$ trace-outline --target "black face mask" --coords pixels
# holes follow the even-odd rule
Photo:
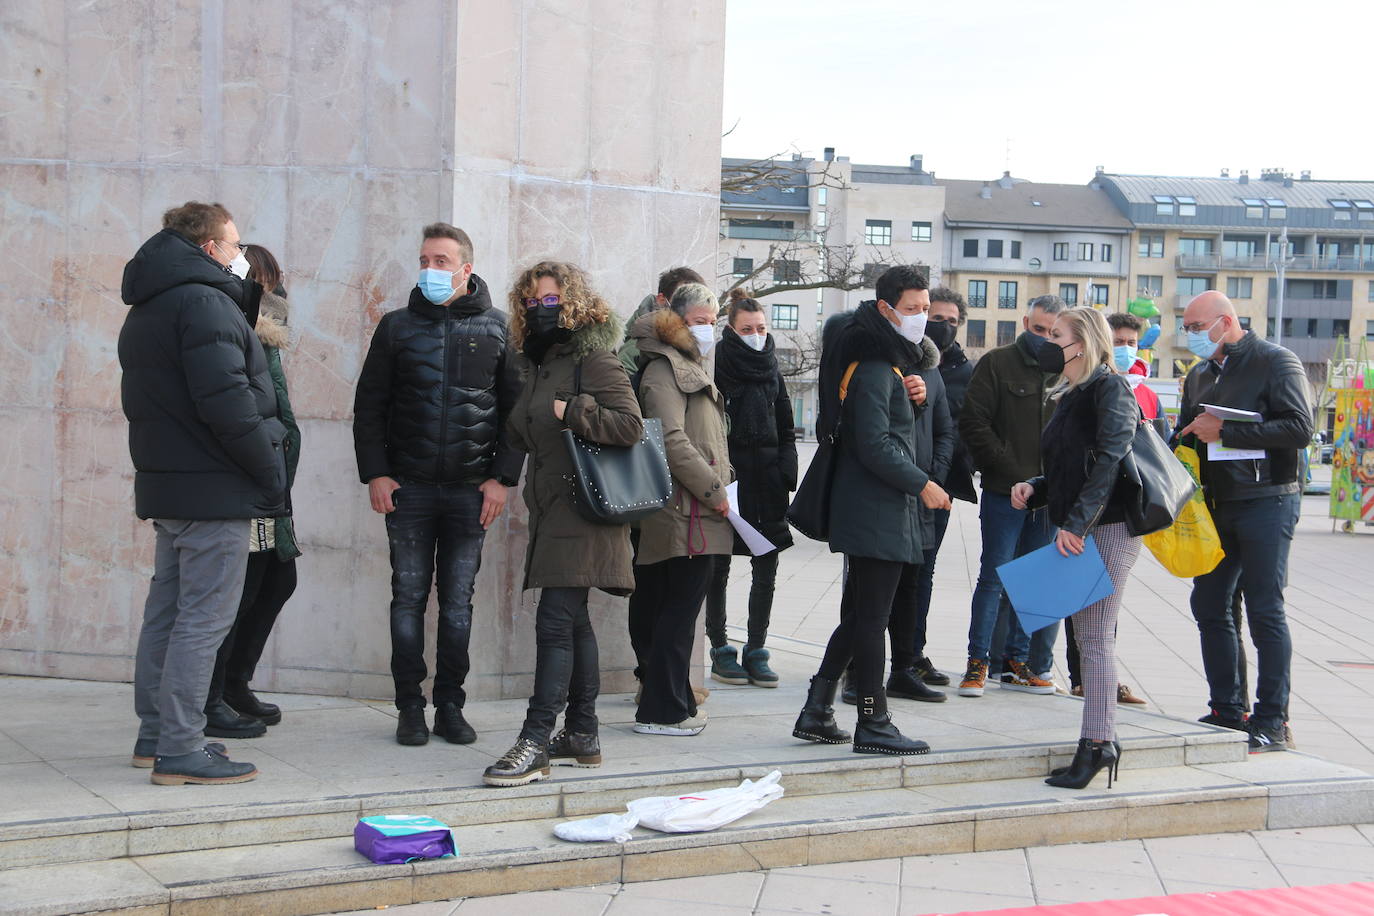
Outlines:
[[[536,363],[542,363],[544,357],[550,348],[556,344],[566,341],[571,336],[571,331],[558,325],[560,309],[539,307],[527,309],[526,314],[527,331],[524,349],[527,356]]]
[[[1050,340],[1042,338],[1037,346],[1036,356],[1039,367],[1044,373],[1058,375],[1063,373],[1066,362],[1064,355],[1064,348]],[[1083,354],[1080,353],[1069,359],[1074,359]]]
[[[925,336],[935,344],[939,350],[943,352],[954,342],[957,330],[954,324],[946,321],[931,320],[927,324],[925,330]]]

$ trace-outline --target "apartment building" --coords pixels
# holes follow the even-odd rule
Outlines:
[[[1243,171],[1235,177],[1170,177],[1098,173],[1094,180],[1135,227],[1130,245],[1131,289],[1151,292],[1161,311],[1162,334],[1156,348],[1160,375],[1182,376],[1192,362],[1181,327],[1181,315],[1190,298],[1207,289],[1220,289],[1235,303],[1244,325],[1294,351],[1316,378],[1321,376],[1338,336],[1364,335],[1374,341],[1374,182],[1313,180],[1307,171],[1296,178],[1280,169],[1264,169],[1256,180]],[[1280,317],[1279,270],[1283,272],[1282,313]]]
[[[969,308],[964,344],[972,356],[1013,341],[1019,332],[1025,305],[1036,296],[1055,293],[1072,305],[1092,304],[1109,311],[1121,310],[1129,298],[1128,265],[1131,225],[1100,187],[1032,182],[1005,174],[994,181],[942,180],[937,184],[945,189],[943,276],[945,284],[964,294]]]

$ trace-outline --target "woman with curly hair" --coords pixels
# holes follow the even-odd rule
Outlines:
[[[599,654],[588,612],[589,589],[598,588],[614,595],[630,595],[634,585],[628,525],[593,524],[578,514],[569,482],[574,472],[561,432],[568,428],[585,440],[613,446],[631,446],[641,439],[644,427],[638,402],[615,351],[623,340],[624,325],[602,298],[589,288],[585,274],[574,265],[544,260],[521,273],[509,293],[510,338],[532,364],[508,422],[513,440],[529,454],[524,498],[530,514],[524,589],[541,589],[535,625],[537,647],[534,688],[521,734],[510,750],[484,772],[484,782],[496,786],[518,786],[549,776],[551,763],[595,768],[601,761],[595,705],[599,690]],[[550,740],[558,715],[566,707],[565,728]]]

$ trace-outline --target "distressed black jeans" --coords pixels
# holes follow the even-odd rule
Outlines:
[[[395,510],[386,516],[392,573],[392,600],[389,608],[392,645],[391,668],[395,685],[397,709],[426,705],[421,686],[428,674],[424,658],[424,618],[432,583],[437,581],[438,613],[435,678],[432,695],[435,705],[450,702],[462,706],[465,701],[464,683],[470,667],[469,654],[474,586],[480,565],[485,532],[480,523],[483,495],[476,485],[459,484],[442,486],[401,481],[402,486],[393,495]]]
[[[566,708],[566,726],[568,731],[582,734],[597,734],[596,700],[599,693],[599,663],[598,648],[588,611],[589,588],[584,587],[547,587],[542,589],[536,613],[535,631],[537,648],[534,687],[521,735],[541,745],[548,744],[558,716]]]

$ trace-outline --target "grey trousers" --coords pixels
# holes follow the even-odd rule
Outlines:
[[[135,710],[140,719],[139,740],[156,739],[158,756],[182,755],[204,746],[205,706],[216,655],[234,621],[243,590],[249,546],[249,519],[192,521],[155,518],[156,543],[154,575],[150,584],[137,651],[134,687]]]

